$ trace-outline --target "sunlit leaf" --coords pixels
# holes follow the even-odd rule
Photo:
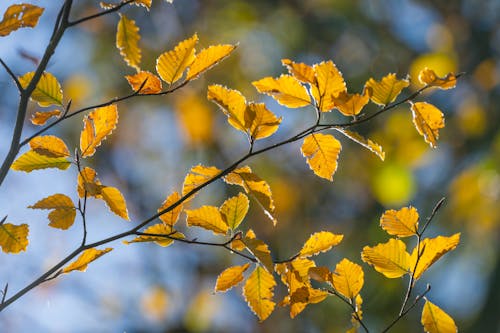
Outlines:
[[[34,170],[44,169],[51,168],[57,168],[61,170],[66,170],[72,164],[68,159],[64,157],[60,157],[54,158],[41,155],[32,150],[29,150],[15,160],[11,167],[11,169],[18,171],[30,172]]]
[[[138,71],[140,71],[141,54],[141,50],[138,45],[140,38],[139,29],[136,25],[134,20],[127,18],[124,14],[120,14],[120,21],[118,22],[116,36],[116,46],[120,52],[121,55],[125,61],[130,67],[134,68]]]
[[[306,106],[311,104],[310,97],[305,87],[294,77],[290,75],[282,75],[278,78],[266,77],[260,80],[252,82],[252,83],[259,92],[266,94],[272,97],[279,103],[284,106],[291,108],[297,108]]]
[[[362,260],[374,267],[374,269],[389,278],[397,278],[402,276],[409,272],[411,263],[410,256],[406,250],[406,244],[400,240],[391,239],[386,243],[381,243],[373,247],[365,246],[362,252]]]
[[[316,133],[308,136],[304,139],[301,149],[301,151],[311,169],[317,176],[333,181],[333,175],[337,168],[337,160],[341,150],[341,143],[331,135],[327,134]]]
[[[444,90],[450,89],[456,87],[456,77],[454,73],[450,73],[442,78],[437,76],[437,74],[431,69],[426,67],[421,70],[418,76],[420,83],[424,84],[437,87]]]
[[[52,105],[62,105],[63,95],[61,86],[56,77],[50,73],[44,72],[41,76],[39,81],[36,86],[31,95],[30,98],[38,103],[38,105],[42,107],[46,107]],[[29,72],[24,75],[18,78],[20,83],[23,88],[27,87],[31,81],[35,73],[33,72]]]
[[[179,205],[172,209],[168,212],[163,214],[159,217],[162,222],[171,228],[175,225],[179,218],[181,212],[183,208],[183,204],[179,204]],[[178,192],[174,192],[170,195],[166,199],[158,209],[157,211],[159,212],[169,207],[175,203],[180,200],[181,196]]]
[[[90,248],[82,252],[82,254],[74,261],[63,269],[61,273],[68,273],[75,270],[82,271],[82,272],[86,271],[88,264],[94,261],[103,255],[111,251],[113,248],[107,248],[103,250],[99,250],[94,248]]]
[[[80,198],[83,198],[85,195],[94,197],[100,195],[103,186],[97,178],[97,174],[95,170],[89,167],[85,167],[84,169],[80,171],[78,175],[77,186],[77,191]]]
[[[116,105],[113,105],[97,108],[88,114],[84,119],[84,128],[81,133],[80,140],[80,148],[82,153],[81,156],[85,158],[91,156],[96,152],[96,148],[100,146],[103,140],[105,140],[108,135],[110,135],[115,128],[118,121],[118,113]]]
[[[404,88],[409,86],[409,81],[406,79],[398,80],[395,74],[391,73],[384,77],[379,81],[377,81],[371,78],[366,82],[365,88],[370,96],[370,99],[375,103],[379,105],[386,105],[394,101]]]
[[[252,311],[256,314],[260,321],[265,320],[274,310],[276,303],[272,300],[274,295],[273,293],[276,283],[271,273],[260,266],[257,266],[247,280],[243,288],[243,294],[245,299]]]
[[[334,246],[338,245],[343,239],[343,235],[338,235],[330,232],[324,231],[323,231],[312,234],[310,237],[305,243],[303,247],[300,252],[300,257],[308,257],[314,255],[330,250]]]
[[[270,136],[277,131],[282,118],[277,118],[272,112],[268,110],[264,103],[249,103],[245,115],[247,125],[249,125],[249,132],[251,137],[255,140],[262,139]]]
[[[336,265],[336,269],[331,276],[332,278],[334,288],[340,293],[350,299],[352,299],[358,295],[363,286],[364,282],[364,273],[361,266],[348,260],[349,259],[344,259]]]
[[[292,75],[298,80],[304,83],[316,84],[316,79],[315,75],[314,68],[306,64],[302,63],[296,63],[289,59],[282,59],[282,64],[287,67],[288,71]]]
[[[339,110],[343,115],[348,116],[354,116],[359,114],[364,107],[369,101],[369,95],[365,92],[363,95],[359,94],[350,94],[345,91],[341,91],[338,96],[333,98],[333,101],[335,105],[335,108]]]
[[[129,220],[128,211],[126,205],[125,199],[121,193],[117,188],[108,186],[103,186],[100,194],[108,207],[112,212],[126,220]]]
[[[198,165],[191,168],[190,172],[186,176],[183,184],[182,197],[188,194],[192,191],[213,179],[222,171],[217,168],[212,166],[208,167],[202,165]],[[192,193],[194,194],[184,202],[190,201],[194,197],[196,193]]]
[[[437,141],[439,137],[439,129],[444,128],[445,124],[444,115],[438,108],[431,104],[426,102],[417,102],[411,104],[411,108],[413,116],[413,122],[417,130],[424,138],[425,142],[429,143],[430,147],[437,148]]]
[[[308,270],[308,274],[311,279],[321,282],[326,283],[332,283],[332,274],[328,268],[324,266],[319,266],[321,267],[312,267]]]
[[[38,23],[40,17],[44,11],[44,8],[29,4],[15,4],[8,7],[4,13],[2,21],[0,23],[0,36],[8,36],[11,32],[24,27],[35,27]]]
[[[356,132],[343,129],[336,129],[339,131],[345,135],[345,136],[359,144],[368,149],[378,156],[383,162],[385,158],[385,153],[383,150],[382,146],[375,142],[371,140],[364,137],[358,133]]]
[[[60,114],[61,116],[61,111],[57,109],[52,110],[44,112],[38,112],[38,111],[34,113],[31,119],[30,119],[33,125],[42,126],[51,118],[54,117],[59,118]]]
[[[267,244],[260,240],[256,238],[253,232],[247,234],[242,240],[249,252],[251,252],[262,265],[271,273],[273,272],[273,262],[270,253],[270,251]]]
[[[332,61],[325,61],[327,62],[322,62],[313,66],[316,78],[317,86],[312,86],[312,94],[318,106],[320,111],[325,112],[331,111],[335,105],[334,98],[338,97],[341,92],[346,91],[346,86],[341,72],[340,72]]]
[[[71,155],[64,141],[57,137],[50,135],[45,136],[37,136],[30,140],[29,144],[31,149],[40,155],[54,158],[61,157],[67,157]]]
[[[187,218],[186,222],[189,227],[196,226],[212,231],[215,234],[220,234],[225,235],[228,230],[228,226],[222,217],[217,207],[211,206],[203,206],[194,210],[185,210],[186,215],[187,213]]]
[[[225,201],[220,208],[220,212],[223,219],[226,223],[230,229],[234,230],[239,226],[245,217],[248,211],[249,207],[249,201],[248,197],[244,194],[240,192],[238,195],[230,198]]]
[[[141,6],[145,7],[149,10],[151,6],[152,2],[152,0],[136,0],[132,3],[135,4],[137,6]]]
[[[246,263],[245,265],[239,266],[234,266],[226,269],[219,275],[217,279],[216,284],[214,291],[217,292],[225,292],[239,284],[244,278],[243,274],[249,267],[251,263]]]
[[[186,76],[186,80],[192,80],[196,78],[201,74],[216,65],[221,61],[232,53],[236,47],[236,45],[231,45],[228,44],[224,45],[214,45],[202,50],[196,55],[194,60],[191,65],[190,65]]]
[[[130,241],[123,241],[123,243],[128,245],[132,243],[149,242],[154,242],[162,247],[166,247],[170,245],[174,242],[174,239],[166,237],[167,235],[171,237],[179,239],[183,239],[185,237],[182,233],[175,231],[167,225],[160,223],[151,226],[145,229],[143,233],[151,235],[141,235]]]
[[[419,216],[418,212],[416,208],[409,206],[411,207],[404,207],[397,211],[393,210],[388,210],[384,212],[380,219],[380,225],[388,234],[400,237],[407,237],[416,235],[418,230],[418,224]]]
[[[247,129],[245,118],[245,114],[247,107],[245,98],[239,91],[227,88],[220,85],[211,85],[208,87],[207,98],[218,105],[228,118],[228,122],[235,128],[246,133]]]
[[[48,216],[50,222],[49,226],[60,229],[65,230],[72,226],[74,222],[76,215],[76,210],[71,198],[63,194],[56,194],[45,198],[28,207],[34,209],[45,209],[52,210]]]
[[[173,84],[181,78],[186,68],[190,66],[195,59],[195,46],[198,41],[198,37],[195,33],[191,38],[181,41],[173,50],[165,52],[158,57],[156,64],[156,69],[162,80],[169,84]]]
[[[2,223],[0,226],[0,247],[2,247],[2,251],[6,253],[18,253],[21,251],[25,251],[29,243],[28,239],[29,227],[27,224],[16,225],[9,223]]]
[[[445,312],[443,310],[426,299],[426,303],[424,305],[422,313],[421,322],[424,328],[425,332],[430,333],[454,333],[458,332],[457,326],[452,318]]]
[[[158,93],[162,91],[162,84],[160,79],[155,75],[148,71],[141,71],[134,75],[129,75],[125,76],[128,82],[134,91],[138,91],[142,84],[145,84],[140,91],[140,94],[154,94]]]

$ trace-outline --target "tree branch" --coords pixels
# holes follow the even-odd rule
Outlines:
[[[24,90],[22,86],[17,77],[6,63],[0,58],[0,63],[11,77],[15,83],[17,87],[19,92],[21,92]]]
[[[89,16],[69,22],[68,26],[71,27],[90,20],[109,14],[117,11],[123,7],[124,6],[131,3],[136,0],[127,0],[111,8]]]

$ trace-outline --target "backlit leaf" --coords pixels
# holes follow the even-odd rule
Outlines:
[[[195,46],[198,41],[198,37],[195,33],[191,38],[181,41],[173,50],[165,52],[158,57],[156,64],[156,69],[162,80],[171,85],[181,78],[186,68],[190,66],[195,59]]]
[[[140,91],[140,94],[154,94],[158,93],[162,91],[162,84],[160,79],[155,75],[148,71],[141,71],[134,75],[129,75],[125,76],[128,82],[134,91],[138,91],[142,84],[146,82]]]
[[[251,233],[247,233],[247,235],[242,240],[249,252],[251,252],[262,265],[271,273],[273,272],[273,263],[268,246],[262,241],[256,238]]]
[[[335,108],[339,110],[343,115],[348,116],[354,116],[359,114],[364,107],[369,101],[369,96],[366,92],[362,95],[358,94],[350,94],[345,91],[341,91],[338,96],[333,98],[333,101],[335,105]]]
[[[311,267],[308,271],[309,277],[314,280],[325,283],[332,283],[332,274],[328,268],[324,266],[319,266],[321,267]]]
[[[85,195],[93,197],[99,196],[101,192],[103,186],[99,180],[97,179],[97,175],[95,170],[86,166],[84,169],[80,171],[78,175],[77,186],[77,191],[80,198],[83,198]]]
[[[127,18],[124,14],[120,14],[120,21],[118,22],[116,36],[116,46],[120,52],[121,55],[125,61],[130,67],[134,68],[138,71],[140,71],[141,54],[141,50],[138,45],[140,38],[139,29],[136,25],[134,20]]]
[[[239,226],[245,217],[248,211],[249,207],[249,201],[248,197],[244,194],[240,192],[238,195],[230,198],[225,201],[220,208],[220,212],[223,219],[226,223],[230,229],[234,230]]]
[[[265,320],[274,310],[276,303],[272,300],[274,295],[273,293],[276,283],[272,274],[260,266],[257,266],[247,280],[243,288],[243,294],[245,299],[252,311],[256,314],[260,321]]]
[[[25,153],[16,159],[14,163],[12,164],[11,169],[18,171],[30,172],[34,170],[44,169],[51,168],[57,168],[61,170],[66,170],[72,164],[68,159],[64,157],[60,157],[54,158],[41,155],[32,150],[30,150]]]
[[[30,140],[29,144],[31,149],[37,153],[44,156],[56,158],[59,157],[67,157],[71,155],[65,143],[59,138],[51,135],[46,136],[37,136]]]
[[[57,109],[55,109],[51,111],[42,112],[38,112],[38,111],[34,113],[31,119],[30,119],[33,125],[42,126],[51,118],[54,117],[59,118],[60,114],[61,116],[61,111]]]
[[[38,105],[42,107],[46,107],[52,105],[62,105],[63,96],[62,89],[60,84],[57,80],[55,76],[48,72],[44,72],[41,76],[39,81],[36,86],[31,95],[30,98],[38,103]],[[23,88],[27,87],[31,81],[34,75],[34,72],[29,72],[24,75],[18,78],[20,83]]]
[[[335,105],[334,98],[338,97],[341,92],[346,91],[346,86],[341,72],[340,72],[332,61],[325,61],[327,62],[322,62],[313,66],[315,73],[317,86],[312,86],[312,94],[318,106],[320,111],[325,112],[331,111]]]
[[[220,234],[224,235],[228,232],[228,227],[217,207],[211,206],[203,206],[194,210],[184,210],[187,215],[187,224],[189,227],[196,226],[212,231],[215,234]]]
[[[381,146],[377,143],[371,140],[364,137],[358,133],[356,132],[343,129],[336,129],[350,139],[368,149],[378,156],[383,162],[385,158],[385,153],[383,150],[382,146]]]
[[[281,122],[282,118],[277,118],[272,112],[268,110],[264,103],[249,103],[245,115],[247,125],[249,125],[249,132],[251,137],[255,140],[262,139],[271,136],[275,132],[276,132]]]
[[[218,105],[228,118],[228,122],[235,128],[246,133],[247,129],[245,118],[245,114],[247,107],[245,98],[239,91],[227,88],[220,85],[211,85],[208,87],[207,98]]]
[[[425,332],[430,333],[454,333],[458,332],[457,326],[452,318],[445,312],[443,310],[426,299],[426,303],[424,305],[422,313],[421,322],[424,328]]]
[[[80,140],[80,148],[82,153],[81,156],[85,158],[93,155],[102,142],[115,128],[118,121],[118,113],[116,105],[113,105],[97,108],[88,114],[84,119],[84,128],[81,133]]]
[[[306,89],[295,77],[288,75],[282,75],[278,78],[267,77],[257,81],[251,82],[259,92],[266,94],[272,97],[279,103],[284,106],[291,108],[297,108],[306,106],[311,104],[310,97]]]
[[[424,84],[437,87],[444,90],[450,89],[456,87],[456,77],[454,73],[450,73],[442,78],[438,77],[436,73],[431,69],[426,67],[421,70],[418,76],[420,83]]]
[[[337,168],[337,160],[341,150],[341,143],[331,135],[327,134],[316,133],[308,136],[304,139],[301,149],[301,151],[311,169],[317,176],[333,181],[333,175]]]
[[[308,257],[314,255],[330,250],[334,246],[338,245],[343,239],[343,235],[338,235],[330,232],[324,231],[323,231],[312,234],[310,237],[305,243],[303,247],[300,252],[300,257]]]
[[[237,46],[227,44],[225,45],[214,45],[202,50],[196,55],[194,60],[190,66],[186,76],[186,80],[192,80],[197,78],[201,74],[216,65],[221,61],[232,53]]]
[[[4,13],[2,21],[0,23],[0,36],[8,36],[11,32],[24,27],[35,27],[38,23],[40,17],[44,11],[44,8],[29,4],[15,4],[8,7]]]
[[[287,67],[288,71],[292,75],[298,80],[304,83],[316,84],[316,79],[315,75],[314,68],[306,64],[302,63],[296,63],[289,59],[282,59],[282,64]]]
[[[0,247],[2,247],[2,251],[6,253],[18,253],[21,251],[25,251],[29,242],[28,240],[29,226],[26,224],[16,225],[9,223],[2,223],[0,226]]]
[[[49,226],[60,229],[65,230],[72,226],[74,222],[76,215],[76,210],[71,198],[63,194],[56,194],[45,198],[28,207],[34,209],[45,209],[52,210],[48,216],[50,222]]]
[[[380,225],[388,234],[393,235],[399,237],[407,237],[416,235],[418,230],[418,224],[419,216],[418,212],[416,208],[409,206],[411,207],[404,207],[397,211],[393,210],[388,210],[384,212],[380,219]]]
[[[376,104],[384,106],[394,101],[404,88],[409,86],[409,81],[406,79],[398,80],[395,74],[391,73],[384,77],[379,81],[377,81],[371,78],[366,82],[365,88],[370,96],[370,99]]]
[[[215,178],[221,171],[217,168],[212,166],[208,167],[200,165],[198,165],[191,168],[190,172],[186,176],[183,184],[182,195],[183,197],[200,186]],[[195,197],[195,192],[192,196],[185,201],[186,202]]]
[[[62,270],[62,273],[68,273],[75,270],[82,271],[82,272],[86,271],[88,264],[94,261],[103,255],[111,251],[113,248],[107,248],[103,250],[100,250],[93,248],[83,251],[82,253],[77,259]]]
[[[344,259],[336,265],[336,268],[332,275],[331,274],[334,288],[340,293],[350,299],[352,299],[358,295],[363,286],[364,282],[364,273],[361,266],[350,261],[346,259]]]
[[[125,199],[121,193],[117,188],[108,186],[103,186],[100,194],[108,207],[112,212],[126,220],[129,220],[128,211],[126,205]]]
[[[136,6],[141,6],[145,7],[149,10],[151,6],[152,2],[152,0],[137,0],[133,2]]]
[[[159,217],[163,223],[171,228],[176,224],[179,218],[181,212],[183,208],[183,204],[179,204],[179,205],[169,211],[169,212],[165,213]],[[171,206],[176,202],[180,200],[181,196],[178,192],[173,192],[170,196],[169,195],[162,204],[160,208],[158,208],[158,212],[159,212]]]
[[[244,279],[243,273],[249,268],[250,264],[249,262],[244,265],[240,266],[234,266],[226,269],[219,275],[217,279],[216,284],[214,291],[217,292],[225,292],[237,285]]]
[[[411,108],[413,116],[413,122],[419,134],[421,134],[424,138],[425,142],[429,143],[430,147],[437,148],[437,141],[439,137],[439,129],[446,127],[443,113],[436,107],[430,103],[422,102],[411,103]]]
[[[130,241],[123,241],[123,243],[128,245],[132,243],[147,242],[154,242],[162,247],[166,247],[170,245],[174,242],[174,239],[163,236],[166,235],[183,240],[184,236],[182,233],[175,231],[167,225],[163,224],[164,223],[160,223],[151,226],[145,229],[142,233],[150,234],[152,235],[141,235]],[[162,235],[160,236],[153,236],[155,235]]]
[[[409,272],[410,268],[410,256],[406,250],[406,244],[400,240],[390,239],[387,243],[379,244],[373,247],[365,246],[362,252],[362,260],[374,267],[374,269],[389,278],[397,278],[402,276]]]

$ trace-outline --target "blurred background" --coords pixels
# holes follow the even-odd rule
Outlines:
[[[446,127],[441,131],[437,149],[431,149],[413,127],[407,104],[355,129],[381,144],[386,152],[385,163],[363,148],[338,136],[344,146],[333,184],[313,175],[300,153],[300,141],[252,159],[248,165],[272,186],[278,224],[275,228],[254,202],[241,229],[254,228],[258,237],[269,244],[274,257],[282,260],[295,254],[313,231],[326,230],[346,235],[341,245],[318,257],[317,263],[332,268],[344,257],[364,266],[366,284],[362,291],[365,321],[374,332],[383,329],[397,315],[408,280],[385,278],[360,260],[361,248],[388,240],[387,234],[378,227],[383,210],[412,205],[418,208],[422,221],[442,196],[447,200],[428,229],[427,236],[462,234],[460,246],[433,266],[420,281],[416,290],[422,291],[428,281],[433,287],[427,298],[453,316],[461,332],[500,332],[498,309],[500,305],[500,112],[500,1],[364,0],[253,0],[176,0],[173,4],[154,0],[151,11],[130,5],[122,11],[141,28],[142,68],[154,72],[156,57],[196,31],[200,38],[199,49],[217,43],[240,43],[233,55],[201,78],[172,95],[137,98],[118,105],[120,116],[118,127],[86,165],[96,168],[102,183],[118,187],[125,196],[132,222],[123,221],[109,213],[101,201],[90,200],[88,214],[90,242],[129,229],[132,224],[153,215],[169,193],[179,189],[190,167],[199,163],[223,168],[248,151],[245,137],[228,125],[224,114],[206,100],[207,84],[218,83],[242,91],[249,100],[262,101],[284,120],[277,134],[258,145],[266,145],[295,134],[316,120],[312,109],[287,109],[257,92],[250,83],[266,76],[277,76],[285,72],[280,61],[283,57],[310,64],[331,59],[342,72],[351,92],[360,92],[367,78],[379,79],[392,71],[400,77],[410,74],[413,84],[405,93],[418,89],[417,74],[426,65],[438,73],[465,72],[453,91],[432,91],[418,98],[435,104],[445,113]],[[118,241],[110,245],[116,249],[89,266],[88,272],[67,274],[30,292],[0,315],[0,332],[341,332],[350,328],[350,314],[345,304],[334,298],[309,307],[292,321],[286,308],[279,308],[263,323],[258,323],[241,296],[241,286],[225,294],[213,294],[216,277],[226,266],[245,262],[224,250],[176,244],[166,249],[152,244],[125,245]],[[25,207],[53,193],[65,193],[77,201],[75,168],[65,171],[10,172],[0,191],[0,216],[8,215],[8,222],[30,224],[30,244],[27,251],[17,255],[0,254],[0,285],[9,282],[9,293],[16,292],[72,251],[81,241],[82,227],[78,219],[68,232],[50,228],[44,211],[33,211]],[[124,76],[135,72],[125,65],[114,44],[118,13],[70,29],[47,67],[63,84],[65,101],[73,100],[73,110],[131,92]],[[36,68],[32,58],[41,59],[61,1],[32,1],[46,9],[36,29],[21,29],[0,40],[0,56],[19,76]],[[8,152],[19,96],[6,72],[0,72],[0,159]],[[218,181],[203,191],[190,206],[219,205],[237,190]],[[70,147],[77,148],[83,117],[74,117],[49,133],[61,136]],[[393,328],[392,332],[421,332],[419,306]],[[74,19],[100,11],[98,1],[75,1]],[[216,241],[210,232],[189,229],[187,236]],[[23,138],[37,130],[28,121]],[[282,285],[275,292],[279,303],[285,292]],[[16,1],[1,1],[1,12]],[[185,214],[178,225],[185,232]],[[30,113],[40,109],[32,102]]]

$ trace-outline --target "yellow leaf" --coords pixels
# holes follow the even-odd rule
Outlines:
[[[171,228],[175,225],[179,218],[181,212],[183,208],[183,204],[179,204],[179,205],[169,211],[169,212],[165,213],[159,217],[163,223]],[[181,196],[178,192],[174,192],[169,196],[168,196],[161,206],[157,211],[159,212],[169,207],[175,203],[180,200]]]
[[[282,75],[278,78],[267,77],[257,81],[251,82],[259,92],[266,94],[272,97],[281,105],[291,108],[297,108],[306,106],[311,104],[310,97],[306,89],[295,77],[288,75]]]
[[[40,155],[54,158],[61,157],[67,157],[71,155],[65,143],[60,138],[50,135],[45,136],[38,136],[30,140],[29,144],[31,149]]]
[[[129,75],[125,76],[128,82],[134,91],[138,91],[142,84],[146,82],[140,91],[140,94],[154,94],[158,93],[162,91],[162,84],[160,79],[155,75],[148,71],[141,71],[134,75]]]
[[[246,133],[247,129],[245,117],[245,113],[247,108],[245,98],[239,91],[227,88],[220,85],[211,85],[208,87],[207,98],[219,106],[228,118],[228,121],[230,125],[239,130]]]
[[[391,73],[381,79],[381,81],[376,81],[371,77],[366,83],[365,88],[370,96],[370,99],[376,104],[384,106],[394,101],[404,88],[409,86],[409,81],[406,79],[398,80],[395,74]]]
[[[260,321],[265,320],[274,310],[276,303],[272,300],[274,295],[273,292],[276,283],[271,273],[267,271],[260,266],[257,266],[247,280],[243,288],[243,294],[245,299],[252,311],[256,314]]]
[[[18,253],[21,251],[25,251],[29,242],[28,239],[29,227],[27,224],[15,225],[8,223],[2,223],[0,226],[0,247],[2,247],[2,251],[6,253]]]
[[[298,80],[302,82],[312,84],[316,84],[316,79],[315,75],[314,68],[306,64],[302,63],[296,63],[289,59],[282,59],[282,64],[287,67],[288,71],[292,75]]]
[[[416,235],[418,230],[418,224],[419,216],[418,212],[416,208],[409,206],[411,207],[403,207],[398,211],[392,210],[388,210],[384,212],[380,219],[380,225],[388,234],[393,235],[399,237],[407,237]]]
[[[84,119],[84,128],[81,133],[80,140],[80,148],[82,153],[81,156],[85,158],[93,155],[102,142],[115,128],[118,121],[118,113],[116,105],[113,105],[97,108],[88,114]]]
[[[340,142],[331,135],[327,135],[318,133],[316,134],[311,134],[304,139],[301,149],[302,155],[307,158],[307,163],[317,176],[333,181],[333,175],[337,168],[337,160],[342,147],[341,146]]]
[[[332,61],[325,61],[327,62],[322,62],[313,66],[315,73],[317,86],[312,86],[312,92],[320,111],[325,112],[331,111],[335,105],[334,98],[336,98],[341,92],[346,91],[346,86],[341,72],[340,72]]]
[[[417,102],[411,104],[411,108],[413,116],[413,122],[419,134],[425,137],[424,138],[425,142],[429,143],[432,148],[436,148],[439,135],[439,129],[444,128],[445,126],[444,116],[442,112],[437,108],[433,105],[425,102]]]
[[[103,255],[111,251],[113,248],[107,248],[103,250],[98,250],[94,248],[91,248],[86,250],[74,261],[62,270],[62,273],[68,273],[72,271],[77,270],[84,272],[86,271],[88,264],[94,261]]]
[[[338,96],[333,98],[333,101],[335,105],[335,108],[339,110],[343,115],[348,116],[354,116],[359,114],[364,107],[369,101],[369,95],[365,91],[363,95],[357,94],[348,94],[347,91],[341,91]]]
[[[195,59],[195,46],[198,41],[198,37],[195,33],[191,38],[185,40],[179,43],[173,50],[165,52],[158,57],[156,65],[156,69],[162,80],[171,85],[181,78],[186,68],[190,66]]]
[[[224,235],[228,232],[228,227],[217,207],[211,206],[203,206],[194,210],[185,210],[187,217],[186,223],[187,222],[188,227],[197,226],[211,231],[215,234],[220,234]]]
[[[358,133],[356,132],[343,129],[336,129],[350,139],[368,149],[378,156],[383,162],[385,158],[385,153],[383,150],[382,146],[381,146],[377,143],[371,140],[364,137]]]
[[[301,281],[305,282],[309,280],[309,270],[317,265],[315,263],[313,260],[299,257],[295,259],[290,263],[292,268],[296,273],[296,274],[300,279]]]
[[[42,126],[52,117],[56,117],[57,119],[61,115],[61,111],[56,109],[53,109],[55,110],[44,112],[38,112],[38,111],[34,113],[31,119],[30,119],[33,125]]]
[[[62,105],[63,96],[62,89],[60,84],[57,80],[55,76],[48,72],[44,72],[41,76],[39,81],[36,86],[31,95],[30,98],[38,103],[38,105],[42,107],[46,107],[52,105]],[[34,75],[34,72],[29,72],[24,75],[18,78],[20,83],[23,88],[27,87],[31,81]]]
[[[121,55],[125,61],[130,67],[134,68],[138,71],[140,71],[141,54],[141,50],[138,45],[140,38],[139,29],[136,25],[134,20],[127,18],[124,14],[120,14],[120,21],[118,22],[116,36],[116,46],[120,52]]]
[[[151,6],[152,2],[152,0],[137,0],[132,3],[136,5],[137,6],[141,6],[145,7],[149,10]]]
[[[190,66],[186,76],[186,80],[190,80],[195,79],[201,74],[216,65],[225,58],[231,54],[236,47],[236,45],[231,45],[227,44],[225,45],[214,45],[202,50],[196,55],[194,60]]]
[[[186,176],[183,185],[182,196],[186,196],[188,194],[192,191],[215,178],[221,171],[217,168],[212,166],[208,167],[200,165],[198,165],[191,168],[190,172]],[[189,201],[194,197],[196,193],[193,193],[185,202]]]
[[[267,182],[263,180],[252,172],[251,168],[248,165],[235,170],[224,177],[224,181],[229,184],[238,185],[244,188],[246,192],[252,195],[260,205],[266,215],[270,218],[274,225],[276,225],[277,221],[272,214],[275,208],[270,187]]]
[[[38,7],[34,5],[28,4],[15,4],[8,7],[4,13],[2,21],[0,23],[0,36],[8,36],[11,32],[24,27],[34,27],[37,25],[39,18],[42,14],[44,12],[44,8]]]
[[[237,228],[241,223],[245,217],[248,211],[249,207],[249,201],[248,197],[244,194],[240,192],[238,195],[230,198],[225,201],[220,208],[220,211],[222,218],[229,227],[229,228],[233,230]]]
[[[273,273],[273,263],[268,246],[262,241],[247,233],[247,236],[242,239],[242,240],[246,247],[248,251],[252,253],[268,272]]]
[[[71,199],[67,196],[63,194],[56,194],[45,198],[28,207],[32,209],[48,209],[53,211],[49,213],[48,217],[50,222],[49,226],[60,229],[65,230],[72,226],[74,222],[76,215],[76,210],[74,205]]]
[[[174,242],[174,239],[165,237],[167,235],[174,238],[180,239],[185,238],[183,234],[174,230],[168,226],[162,223],[160,223],[151,226],[145,229],[142,233],[150,234],[152,235],[141,235],[137,237],[131,241],[123,241],[123,243],[128,245],[132,243],[147,242],[154,242],[162,247],[166,247],[170,245]],[[159,236],[153,236],[157,234]]]
[[[305,243],[299,254],[302,257],[307,257],[318,254],[321,252],[325,252],[329,250],[334,246],[338,245],[343,239],[343,235],[338,235],[330,232],[324,231],[323,231],[312,234],[310,237]]]
[[[362,260],[374,267],[374,269],[386,276],[388,278],[397,278],[402,276],[409,272],[410,268],[410,256],[406,250],[406,244],[400,240],[390,239],[387,243],[379,244],[373,247],[364,246],[362,253]]]
[[[30,172],[34,170],[44,169],[49,168],[57,168],[61,170],[66,170],[72,164],[68,159],[64,157],[60,157],[54,158],[41,155],[31,149],[18,158],[17,157],[16,161],[12,164],[11,169],[18,171]]]
[[[420,258],[417,266],[414,272],[414,278],[419,279],[424,272],[434,263],[438,260],[445,254],[455,249],[460,241],[460,233],[457,233],[449,237],[440,236],[431,239],[425,238],[420,244]],[[415,247],[411,254],[410,261],[411,262],[409,267],[414,270],[417,258],[417,247]]]
[[[450,89],[456,87],[456,77],[453,72],[448,74],[442,78],[438,77],[436,73],[431,69],[426,67],[421,70],[418,76],[420,83],[424,84],[437,87],[444,90]]]
[[[344,259],[336,265],[335,273],[331,274],[334,288],[340,293],[350,299],[355,298],[360,292],[363,286],[364,282],[364,273],[361,266],[350,261],[346,259]]]
[[[308,273],[309,277],[314,280],[325,283],[332,283],[332,274],[327,267],[321,266],[319,267],[313,267],[309,268]]]
[[[85,191],[87,196],[95,197],[100,195],[103,186],[97,178],[97,175],[95,170],[86,166],[78,175],[77,188],[78,193],[80,198],[83,198],[85,195]]]
[[[129,220],[129,218],[125,200],[121,193],[116,187],[103,186],[100,194],[108,207],[112,212],[126,220]]]
[[[426,299],[426,303],[424,305],[422,313],[421,322],[424,328],[425,332],[430,333],[454,333],[458,332],[457,326],[452,318],[445,312],[443,310]]]
[[[216,284],[214,291],[217,292],[225,292],[230,289],[239,284],[244,278],[243,274],[249,267],[251,263],[246,264],[241,266],[234,266],[226,269],[219,275],[217,279]]]
[[[251,137],[255,140],[262,139],[271,136],[275,132],[276,132],[281,122],[282,118],[278,118],[270,111],[266,107],[264,103],[250,103],[246,111],[245,116],[247,125],[249,125],[249,132]]]

